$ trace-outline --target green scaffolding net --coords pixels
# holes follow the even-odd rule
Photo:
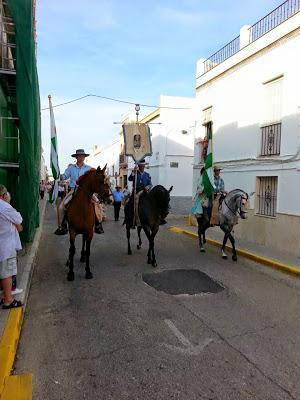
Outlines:
[[[39,223],[39,191],[41,147],[40,101],[35,49],[33,29],[33,9],[32,0],[6,0],[15,25],[16,35],[16,94],[17,112],[19,120],[20,147],[19,170],[18,201],[18,206],[23,218],[23,225],[22,240],[26,242],[32,241],[34,236],[35,230]]]

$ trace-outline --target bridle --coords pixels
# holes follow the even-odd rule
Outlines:
[[[246,193],[247,197],[246,197],[242,194],[239,195],[240,199],[239,206],[238,205],[237,211],[240,217],[242,217],[242,214],[246,214],[247,213],[246,211],[242,211],[242,202],[244,199],[247,203],[248,199],[248,195]],[[226,206],[233,215],[236,216],[236,212],[235,212],[231,209],[226,201],[226,196],[224,199],[224,202]],[[243,193],[245,193],[244,191]]]

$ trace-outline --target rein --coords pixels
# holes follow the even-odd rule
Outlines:
[[[237,211],[240,217],[241,217],[242,210],[241,209],[241,204],[243,199],[247,201],[249,199],[246,199],[241,193],[240,198],[240,203],[239,207],[238,207],[236,212],[235,212],[231,209],[226,201],[226,197],[225,196],[224,202],[227,207],[231,213],[235,216],[236,216]],[[245,211],[242,212],[245,213]]]

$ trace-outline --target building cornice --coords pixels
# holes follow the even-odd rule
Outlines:
[[[238,69],[242,66],[246,64],[275,48],[281,45],[292,38],[296,37],[300,35],[300,28],[299,23],[296,28],[279,37],[275,40],[268,44],[259,47],[258,44],[259,41],[264,39],[266,35],[270,35],[272,31],[267,33],[267,34],[256,41],[251,43],[244,47],[232,56],[216,67],[210,71],[203,75],[197,77],[196,92],[210,84],[215,81],[229,74]],[[300,20],[300,13],[294,17]]]
[[[144,123],[148,123],[156,118],[160,116],[160,108],[155,109],[153,112],[152,112],[144,117],[140,122]]]

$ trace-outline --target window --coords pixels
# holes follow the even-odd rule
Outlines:
[[[281,77],[274,79],[271,81],[264,83],[264,95],[263,118],[263,125],[261,128],[261,147],[260,156],[280,155],[281,133],[282,103],[282,89],[283,77]]]
[[[257,203],[258,207],[257,214],[261,215],[274,217],[276,216],[277,200],[277,185],[278,177],[258,177],[258,188]]]
[[[280,154],[281,132],[281,123],[277,123],[277,124],[268,125],[261,128],[261,156],[279,155]]]
[[[170,162],[170,168],[178,168],[179,167],[179,163],[177,162]]]

